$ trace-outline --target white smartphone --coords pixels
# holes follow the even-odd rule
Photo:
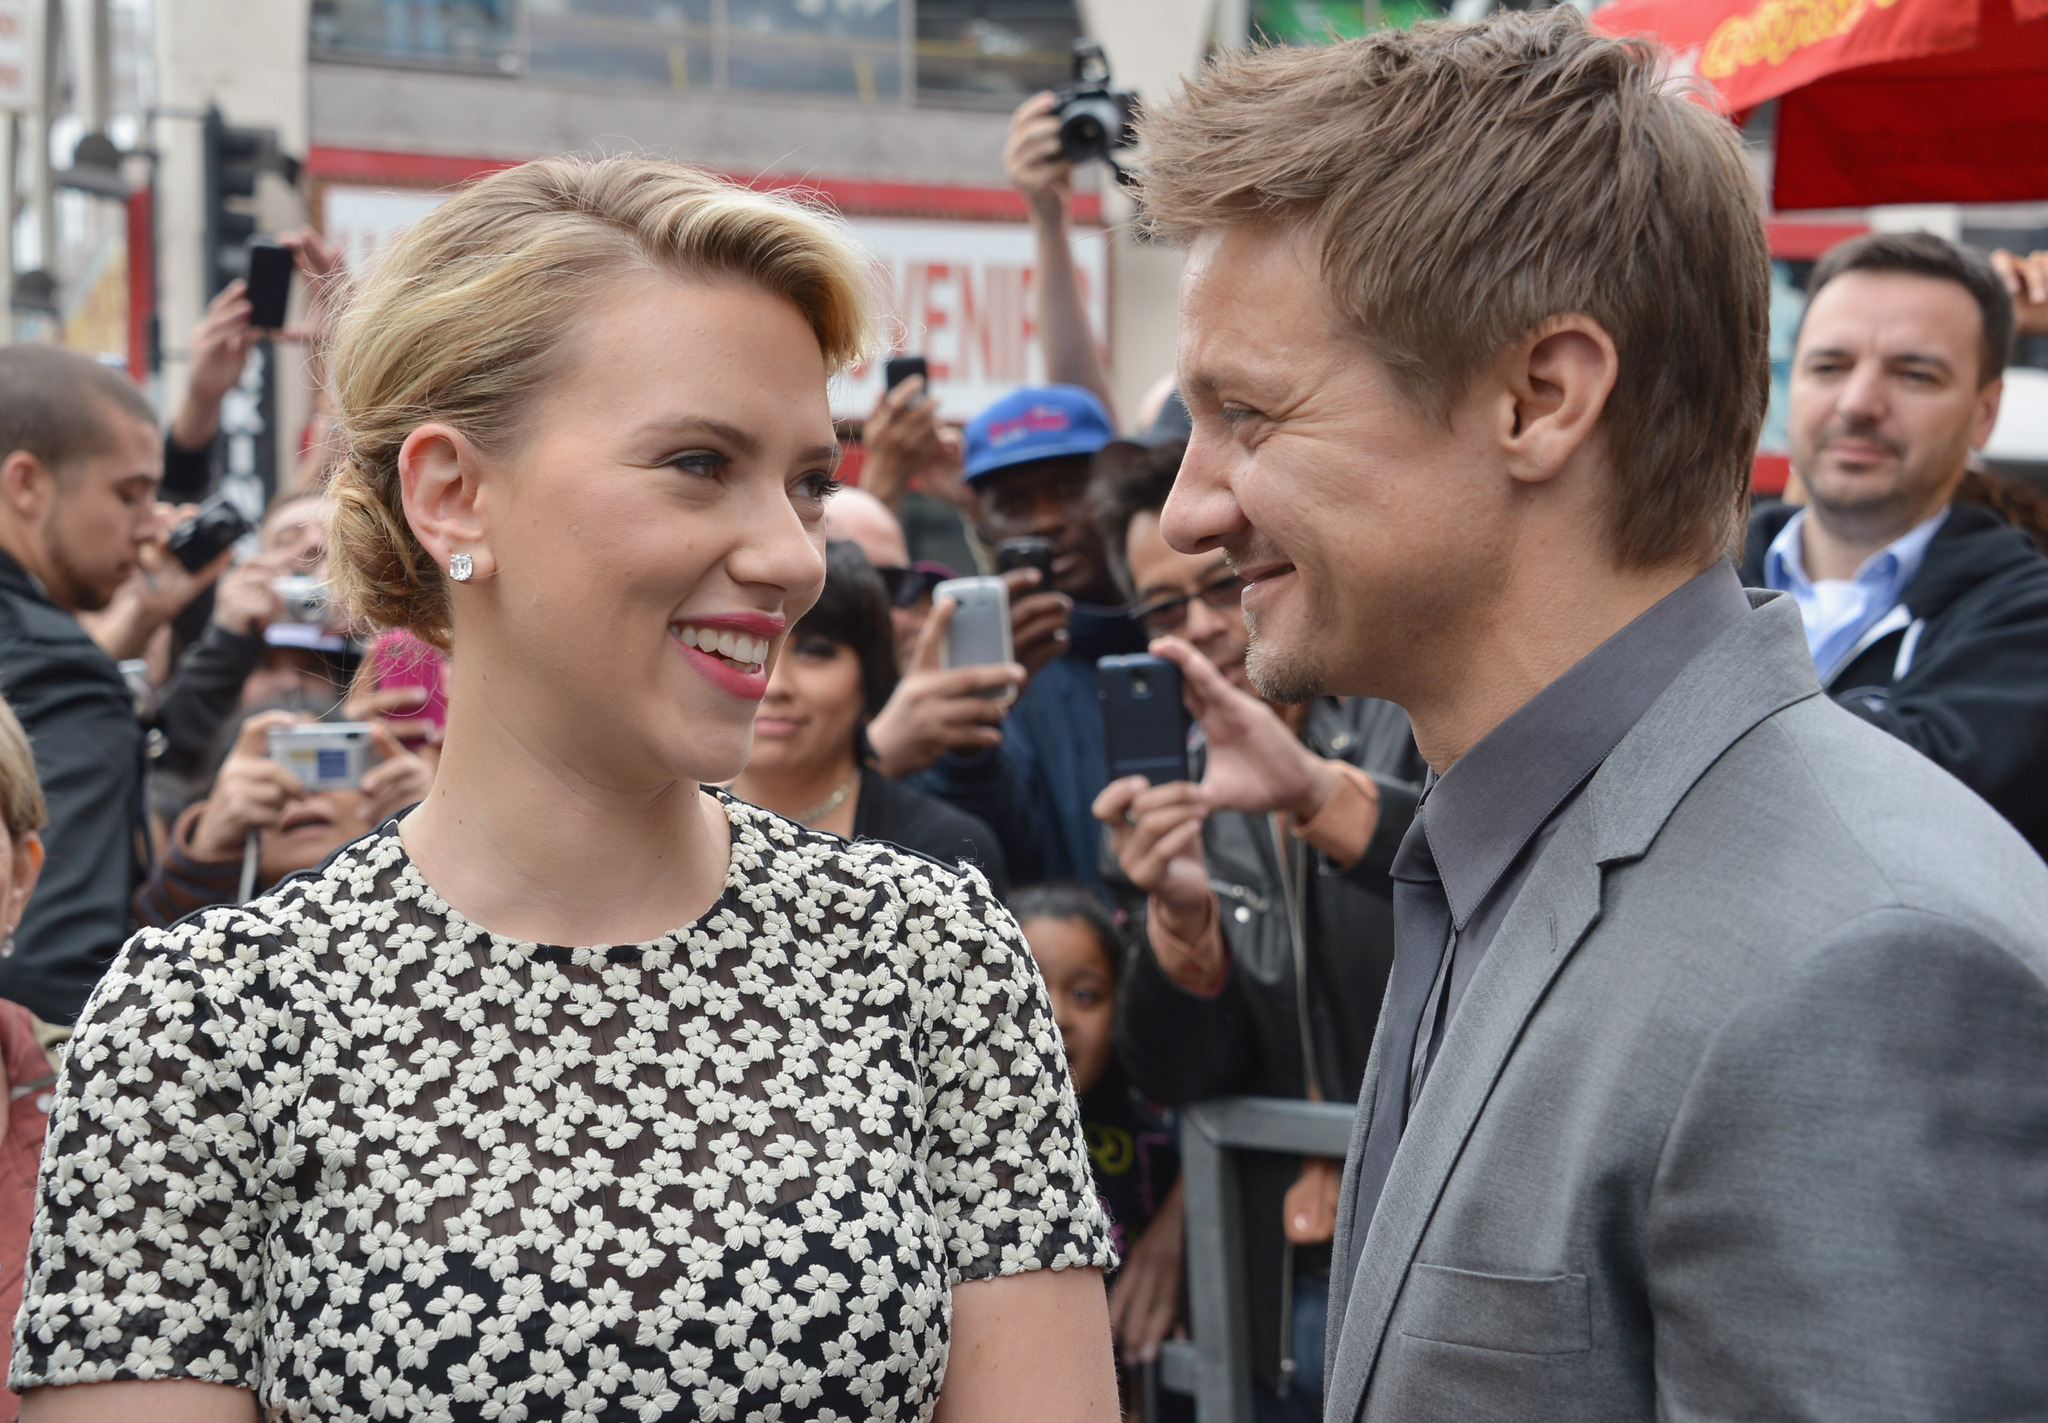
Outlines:
[[[942,667],[952,667],[1011,663],[1014,658],[1007,583],[1001,577],[981,576],[943,581],[933,591],[934,602],[951,597],[956,603],[941,652]],[[980,694],[1006,704],[1015,698],[1016,688],[1007,684]]]

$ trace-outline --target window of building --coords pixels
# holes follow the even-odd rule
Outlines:
[[[518,50],[517,0],[311,0],[310,49],[315,57],[487,72],[517,72],[521,63]]]
[[[678,90],[723,89],[830,96],[862,103],[917,103],[1002,109],[1068,79],[1072,42],[1081,32],[1075,0],[312,0],[311,47],[315,58],[576,79]]]
[[[1010,110],[1029,95],[1067,83],[1071,75],[1072,43],[1083,33],[1075,0],[918,0],[916,11],[916,80],[920,103]]]

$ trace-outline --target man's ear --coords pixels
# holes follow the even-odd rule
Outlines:
[[[1504,352],[1495,371],[1504,388],[1498,406],[1498,434],[1508,474],[1530,484],[1552,479],[1595,435],[1618,376],[1618,356],[1613,339],[1600,323],[1577,313],[1551,317],[1534,332]]]
[[[1989,440],[1996,424],[2001,403],[2003,378],[1990,382],[1978,393],[1969,432],[1969,448],[1974,451],[1982,449]]]
[[[24,522],[34,523],[47,508],[55,490],[55,473],[35,455],[25,450],[14,450],[0,462],[0,500]]]
[[[398,461],[404,512],[419,542],[444,571],[457,553],[470,556],[474,579],[486,578],[497,570],[485,534],[481,505],[481,467],[477,451],[465,435],[446,424],[431,423],[414,430],[401,445]]]

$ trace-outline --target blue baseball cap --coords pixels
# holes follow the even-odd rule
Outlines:
[[[964,475],[971,482],[1008,468],[1037,461],[1097,453],[1115,437],[1108,413],[1096,395],[1078,386],[1056,385],[1021,389],[1000,400],[972,420],[966,428]]]

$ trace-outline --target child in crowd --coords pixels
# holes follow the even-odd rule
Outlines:
[[[55,1068],[38,1038],[35,1018],[20,1004],[0,1000],[0,1326],[9,1340],[21,1297],[39,1165]],[[0,934],[0,955],[12,951],[12,934],[42,869],[44,853],[39,833],[48,817],[27,738],[12,709],[0,700]],[[20,1398],[0,1384],[0,1423],[13,1423],[20,1411]]]
[[[1009,901],[1047,986],[1081,1111],[1097,1193],[1111,1218],[1121,1266],[1110,1277],[1110,1315],[1124,1365],[1149,1364],[1181,1316],[1183,1197],[1174,1132],[1161,1113],[1131,1087],[1111,1046],[1123,941],[1101,899],[1077,883],[1028,886]]]

